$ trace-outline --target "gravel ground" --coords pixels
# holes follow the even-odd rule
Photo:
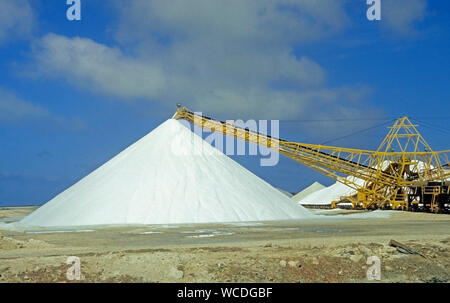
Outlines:
[[[216,224],[157,226],[85,227],[78,229],[36,229],[21,231],[0,230],[0,282],[295,282],[370,282],[365,274],[371,265],[366,264],[368,257],[375,256],[380,260],[381,282],[450,282],[450,235],[448,231],[450,224],[450,216],[420,213],[390,212],[390,218],[365,218],[342,219],[338,214],[354,214],[354,211],[319,211],[329,216],[327,220],[268,222],[237,224]],[[66,274],[71,265],[66,263],[68,256],[77,256],[81,263],[81,281],[68,281]],[[35,208],[0,208],[0,218],[11,222]],[[424,255],[405,254],[388,245],[390,239],[398,240]]]

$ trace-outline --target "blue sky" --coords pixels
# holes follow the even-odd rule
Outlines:
[[[177,101],[209,116],[224,119],[279,119],[281,138],[310,143],[320,143],[331,140],[330,145],[375,149],[387,130],[384,125],[353,136],[346,135],[406,115],[428,123],[420,130],[434,149],[448,149],[450,84],[450,27],[450,2],[434,0],[382,0],[382,21],[367,21],[365,0],[297,0],[261,1],[231,0],[226,1],[184,0],[81,0],[81,21],[67,21],[65,0],[0,0],[0,205],[43,204],[173,115]],[[275,167],[260,167],[258,157],[232,157],[273,185],[295,192],[316,180],[329,185],[332,181],[286,158]]]

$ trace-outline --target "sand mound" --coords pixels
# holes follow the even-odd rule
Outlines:
[[[0,235],[0,249],[3,250],[10,250],[26,248],[31,249],[41,249],[50,248],[54,246],[44,241],[32,239],[25,241],[18,240]]]

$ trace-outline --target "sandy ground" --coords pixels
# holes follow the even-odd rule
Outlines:
[[[366,272],[371,265],[365,264],[369,256],[377,256],[381,262],[381,282],[450,282],[450,216],[420,213],[392,212],[390,218],[354,219],[339,219],[336,214],[349,214],[353,211],[319,211],[329,216],[327,220],[268,222],[236,224],[215,224],[158,226],[86,227],[78,229],[33,229],[21,231],[0,230],[0,282],[69,282],[65,274],[71,265],[66,264],[68,256],[77,256],[81,262],[81,280],[76,282],[367,282]],[[35,208],[29,207],[15,208],[0,208],[0,217],[3,222],[15,221]],[[425,256],[405,254],[388,245],[391,238],[404,243]]]

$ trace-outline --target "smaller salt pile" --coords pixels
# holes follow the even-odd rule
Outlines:
[[[292,202],[289,198],[221,152],[176,120],[170,119],[75,184],[23,219],[18,223],[27,226],[70,226],[124,224],[206,223],[302,219],[315,217],[308,210]]]
[[[307,196],[311,194],[324,188],[325,188],[325,186],[318,182],[315,182],[313,183],[304,189],[293,196],[291,198],[293,201],[298,202],[305,198]]]
[[[356,191],[346,185],[339,182],[335,182],[335,183],[328,187],[323,188],[313,192],[298,200],[299,205],[330,205],[332,201],[338,201],[342,197],[356,194]],[[364,184],[364,181],[360,179],[356,179],[350,176],[346,178],[352,180],[357,184],[362,185]]]

